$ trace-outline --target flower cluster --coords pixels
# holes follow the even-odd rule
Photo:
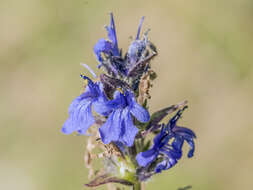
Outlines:
[[[88,151],[87,164],[90,168],[91,157],[103,157],[106,161],[105,170],[91,182],[85,185],[92,187],[107,183],[120,183],[126,185],[132,185],[140,188],[139,184],[155,174],[168,169],[175,165],[182,156],[182,148],[185,140],[189,144],[190,148],[188,155],[189,158],[193,156],[194,150],[194,143],[193,139],[197,137],[192,130],[177,125],[177,121],[181,117],[182,113],[187,107],[185,102],[167,107],[154,113],[150,116],[148,109],[149,90],[152,85],[152,81],[156,78],[156,74],[151,68],[150,62],[157,54],[156,47],[148,40],[148,30],[141,36],[141,30],[144,19],[142,16],[137,32],[137,35],[130,45],[127,52],[123,55],[122,50],[118,48],[118,43],[113,15],[111,14],[110,26],[106,26],[108,39],[102,38],[95,45],[93,50],[98,62],[98,68],[105,70],[98,78],[95,74],[85,63],[84,66],[91,72],[95,79],[93,80],[83,75],[80,76],[86,81],[86,87],[84,91],[81,95],[74,99],[69,108],[69,117],[64,124],[61,131],[65,134],[69,134],[76,132],[81,135],[87,135],[87,130],[95,132],[89,138],[94,138],[94,141],[89,141],[87,149]],[[92,146],[90,142],[97,143],[97,147],[104,151],[97,156],[90,152]],[[162,123],[163,118],[175,111],[178,111],[166,124]],[[155,135],[152,147],[150,147],[151,141],[144,137]]]
[[[136,158],[139,165],[143,167],[146,167],[152,163],[157,160],[158,156],[161,156],[161,161],[155,165],[155,173],[159,173],[163,170],[167,170],[176,164],[178,160],[182,157],[182,148],[184,141],[187,141],[191,148],[188,154],[188,158],[192,157],[195,149],[194,144],[193,138],[197,138],[193,131],[189,129],[184,127],[180,127],[176,125],[177,121],[180,117],[183,111],[187,107],[183,107],[185,108],[179,110],[175,116],[166,124],[162,124],[160,133],[154,138],[154,143],[153,147],[148,150],[144,152],[139,153]]]

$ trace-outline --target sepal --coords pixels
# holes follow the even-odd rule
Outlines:
[[[98,186],[110,183],[116,183],[124,185],[131,186],[133,185],[133,183],[127,180],[115,177],[108,174],[104,174],[104,175],[97,176],[96,178],[89,182],[90,183],[85,184],[85,186],[90,187],[98,187]]]

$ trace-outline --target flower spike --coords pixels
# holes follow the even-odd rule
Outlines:
[[[88,65],[81,63],[89,72],[93,77],[92,79],[82,74],[79,75],[86,83],[84,92],[73,100],[68,109],[68,117],[62,128],[62,132],[67,135],[76,132],[81,135],[87,135],[89,130],[89,134],[85,157],[85,164],[90,171],[90,175],[95,175],[91,182],[84,184],[88,187],[96,187],[104,184],[111,183],[133,186],[133,189],[141,190],[141,183],[155,175],[171,168],[177,164],[183,155],[183,146],[185,142],[189,145],[188,158],[193,157],[195,149],[195,141],[196,135],[192,130],[185,127],[178,126],[177,122],[181,118],[184,111],[187,107],[187,101],[156,111],[150,116],[149,108],[150,90],[157,75],[151,68],[151,62],[158,54],[155,46],[148,38],[149,29],[141,35],[144,17],[141,17],[137,30],[136,38],[131,42],[125,54],[118,46],[118,42],[113,14],[110,12],[110,23],[105,27],[108,37],[99,39],[92,49],[99,64],[97,67],[103,69],[98,76]],[[105,168],[95,173],[92,167],[92,161],[96,158],[103,159]],[[167,123],[163,123],[164,118],[176,112]],[[100,154],[92,151],[99,146]]]

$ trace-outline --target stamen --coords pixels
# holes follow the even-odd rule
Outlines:
[[[85,86],[90,84],[90,85],[94,84],[92,80],[86,76],[82,74],[80,74],[80,77],[84,79],[86,83],[85,82]]]
[[[95,79],[97,76],[93,70],[86,64],[82,63],[79,63],[86,68],[92,75]]]
[[[115,90],[117,90],[122,94],[124,95],[124,92],[122,88],[118,88]]]

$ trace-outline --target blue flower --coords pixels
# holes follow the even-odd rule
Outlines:
[[[167,133],[164,127],[163,127],[161,131],[153,140],[154,144],[152,148],[144,152],[140,152],[137,156],[136,159],[139,165],[145,167],[147,166],[155,160],[158,156],[162,150],[163,147],[168,143],[169,139],[169,136],[168,138]]]
[[[140,22],[137,33],[136,40],[139,40],[140,33],[142,25],[144,20],[144,16],[143,16],[140,21]]]
[[[193,139],[196,137],[193,131],[187,128],[177,126],[176,123],[181,116],[182,113],[185,108],[181,109],[183,110],[179,110],[177,114],[171,119],[167,125],[163,125],[161,130],[159,134],[154,138],[154,144],[152,148],[144,152],[140,152],[137,156],[136,159],[139,165],[143,167],[147,167],[149,165],[153,162],[155,162],[159,155],[162,161],[157,164],[155,168],[155,172],[159,174],[162,170],[166,170],[174,166],[177,162],[182,156],[182,147],[185,140],[190,145],[190,149],[188,153],[189,158],[193,156],[194,150],[194,143]]]
[[[134,93],[127,91],[123,94],[118,91],[114,92],[114,99],[108,102],[107,106],[111,111],[106,122],[99,128],[101,138],[103,143],[107,144],[113,141],[116,142],[120,142],[129,147],[133,145],[135,137],[138,131],[136,127],[133,122],[132,117],[133,116],[139,121],[143,123],[149,121],[150,117],[148,111],[138,104],[135,100]]]
[[[120,52],[118,48],[118,44],[117,39],[115,27],[113,16],[112,12],[111,14],[110,12],[111,20],[110,25],[108,26],[106,26],[106,28],[108,35],[109,40],[103,39],[105,38],[100,39],[94,47],[94,49],[93,49],[98,61],[100,62],[99,66],[97,67],[100,67],[103,62],[102,53],[107,55],[120,56]]]
[[[75,131],[76,131],[80,134],[86,134],[87,129],[92,125],[95,121],[94,117],[92,113],[92,107],[98,113],[103,115],[107,114],[108,111],[106,106],[104,106],[107,100],[107,99],[104,94],[103,91],[102,83],[98,82],[94,83],[92,80],[85,76],[81,75],[81,77],[87,80],[88,80],[88,84],[86,88],[84,93],[81,94],[81,95],[74,99],[69,108],[69,117],[64,124],[62,128],[62,132],[66,134],[70,134]]]
[[[140,37],[140,33],[143,21],[144,21],[144,17],[142,17],[138,28],[136,39],[132,42],[130,46],[129,47],[128,52],[127,56],[128,54],[129,63],[132,65],[138,62],[141,57],[143,52],[146,48],[147,44],[147,40],[146,39],[142,39],[141,41]]]
[[[111,18],[110,26],[106,26],[107,33],[108,39],[103,39],[105,38],[100,39],[95,45],[93,49],[97,59],[100,63],[97,68],[104,66],[108,73],[112,75],[116,76],[120,74],[124,76],[129,76],[130,71],[132,71],[132,70],[143,57],[144,60],[146,55],[147,56],[148,52],[145,55],[144,53],[147,48],[148,47],[146,46],[150,44],[147,38],[147,32],[145,33],[145,37],[142,39],[140,39],[140,36],[142,24],[144,20],[144,17],[142,17],[138,28],[136,37],[129,47],[128,51],[125,57],[122,57],[121,52],[118,47],[118,43],[116,33],[114,21],[112,13],[110,14]]]

